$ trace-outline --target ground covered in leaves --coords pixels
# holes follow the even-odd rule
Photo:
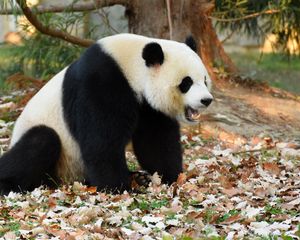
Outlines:
[[[193,239],[300,239],[300,143],[293,139],[285,140],[272,138],[261,135],[232,143],[211,138],[202,139],[201,129],[190,131],[183,129],[181,141],[184,149],[184,173],[180,175],[177,181],[170,186],[162,185],[159,176],[154,175],[149,187],[139,194],[126,192],[116,195],[96,192],[95,187],[86,187],[77,182],[70,186],[61,186],[54,190],[39,188],[27,194],[10,193],[8,196],[0,197],[0,239],[150,239],[161,239],[165,240],[176,239],[188,240]],[[12,120],[21,110],[16,100],[22,93],[18,92],[7,96],[0,97],[0,151],[6,151],[13,124]],[[128,151],[127,155],[129,168],[133,170],[139,169],[132,153]]]

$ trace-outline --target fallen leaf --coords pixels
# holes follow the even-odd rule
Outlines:
[[[240,220],[244,218],[239,214],[235,214],[237,215],[233,215],[228,218],[224,221],[222,221],[222,224],[231,224]]]
[[[90,186],[86,188],[86,191],[90,193],[96,193],[97,191],[97,187],[95,186]]]
[[[265,189],[261,187],[261,188],[254,189],[256,190],[254,192],[256,196],[263,198],[268,195],[269,192]]]
[[[273,174],[278,176],[279,175],[281,171],[280,168],[279,168],[277,163],[271,162],[265,162],[267,163],[263,163],[263,169]]]
[[[232,189],[234,185],[234,183],[231,183],[233,182],[229,180],[231,179],[225,176],[221,175],[218,179],[222,187],[224,187],[226,189]]]
[[[50,209],[55,208],[57,206],[57,202],[55,198],[53,197],[49,197],[48,201],[48,205]]]
[[[222,192],[230,197],[238,195],[243,193],[243,191],[241,189],[237,188],[225,188],[221,190]]]
[[[187,177],[185,173],[180,173],[177,179],[177,184],[180,186],[184,184],[187,180]]]

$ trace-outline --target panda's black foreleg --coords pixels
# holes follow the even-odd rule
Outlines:
[[[121,118],[111,117],[106,119],[102,116],[101,122],[99,119],[100,124],[94,120],[92,116],[81,116],[86,118],[81,121],[88,122],[90,123],[81,126],[77,136],[85,169],[85,176],[86,180],[89,185],[96,186],[98,191],[103,191],[116,192],[130,189],[130,173],[127,167],[125,156],[125,148],[130,138],[130,134],[131,130],[126,130],[127,124],[123,122]]]
[[[6,194],[12,191],[20,192],[21,191],[29,191],[43,184],[53,187],[56,183],[56,165],[59,159],[61,151],[61,144],[58,134],[52,129],[45,126],[36,126],[27,131],[13,147],[0,158],[0,194]]]
[[[161,113],[153,109],[145,102],[140,111],[139,122],[132,139],[134,151],[139,162],[143,169],[152,174],[156,172],[161,175],[163,182],[168,183],[174,182],[182,171],[182,152],[180,142],[180,132],[179,125],[176,121]]]
[[[122,152],[122,147],[119,146],[114,148],[105,148],[99,147],[92,150],[90,144],[89,149],[82,148],[82,156],[84,160],[85,164],[85,173],[87,180],[88,184],[93,186],[97,186],[98,192],[103,190],[111,192],[116,192],[126,190],[130,190],[130,173],[127,167],[125,157],[125,146]]]

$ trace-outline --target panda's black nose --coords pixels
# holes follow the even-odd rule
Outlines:
[[[205,99],[201,99],[201,103],[207,107],[210,105],[213,99],[211,98],[203,98]]]

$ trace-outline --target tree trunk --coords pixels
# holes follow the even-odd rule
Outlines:
[[[213,79],[215,79],[213,68],[216,64],[220,64],[224,66],[227,71],[232,73],[236,71],[234,64],[225,52],[221,44],[213,27],[211,19],[209,17],[215,5],[210,1],[202,0],[132,0],[127,12],[129,20],[129,31],[135,33],[145,35],[151,37],[165,38],[180,41],[184,41],[188,35],[192,35],[197,42],[198,48],[198,52]],[[168,11],[168,1],[170,4],[170,11]],[[169,16],[171,21],[167,20]]]

